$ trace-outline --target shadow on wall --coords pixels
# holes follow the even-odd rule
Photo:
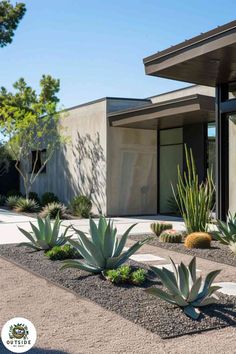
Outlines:
[[[59,350],[47,349],[43,349],[35,347],[35,348],[30,349],[29,352],[31,354],[69,354],[69,352],[67,352]],[[0,353],[3,354],[9,354],[10,352],[5,347],[0,340]]]
[[[71,186],[73,196],[78,195],[85,195],[90,198],[99,213],[103,212],[106,200],[106,172],[105,157],[102,145],[101,145],[99,132],[93,139],[89,133],[81,136],[78,131],[75,141],[72,142],[72,153],[73,165],[69,165],[68,159],[64,156],[68,182]],[[66,154],[66,147],[65,152]]]

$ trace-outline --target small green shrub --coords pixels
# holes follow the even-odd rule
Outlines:
[[[143,269],[140,268],[135,271],[131,273],[130,277],[131,283],[137,286],[141,285],[142,284],[146,281],[147,273],[144,269]]]
[[[5,203],[8,208],[10,209],[14,209],[16,207],[17,203],[20,198],[19,196],[10,196],[6,199],[6,203]]]
[[[29,192],[29,199],[34,200],[35,200],[35,201],[39,206],[41,203],[39,196],[36,192]]]
[[[54,193],[50,192],[46,192],[42,195],[41,200],[41,202],[43,206],[48,205],[46,204],[52,203],[54,202],[59,203],[59,199]]]
[[[106,272],[103,272],[104,277],[108,280],[114,284],[130,284],[138,286],[144,283],[146,279],[147,272],[143,269],[141,268],[136,269],[138,270],[132,270],[131,266],[127,265],[124,265],[116,269],[107,270]]]
[[[23,196],[21,192],[17,190],[13,189],[11,190],[9,190],[6,194],[6,196],[7,198],[13,196],[22,197]]]
[[[89,218],[92,207],[92,203],[89,198],[88,198],[85,196],[75,196],[71,202],[71,208],[73,215],[85,218]]]
[[[48,216],[51,218],[49,219],[55,219],[57,216],[58,215],[60,219],[66,219],[68,218],[68,214],[66,206],[64,204],[55,202],[53,202],[48,204],[41,210],[40,216],[44,218]]]
[[[36,212],[38,211],[40,207],[39,206],[35,200],[27,199],[21,197],[21,198],[18,199],[14,208],[15,211],[18,212],[27,212],[31,213]]]
[[[151,230],[157,235],[155,236],[160,236],[160,235],[164,230],[168,230],[173,228],[173,225],[171,223],[159,222],[155,222],[150,225]]]
[[[181,243],[182,241],[182,233],[172,229],[173,230],[167,230],[162,232],[159,238],[160,243],[161,242],[168,243]]]
[[[4,206],[6,201],[6,196],[2,195],[0,195],[0,206]]]
[[[78,258],[79,256],[79,254],[77,250],[73,247],[67,244],[63,246],[56,246],[52,248],[52,249],[45,252],[45,254],[49,259],[54,260],[60,260]]]

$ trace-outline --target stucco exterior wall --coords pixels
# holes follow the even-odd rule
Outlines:
[[[106,213],[106,113],[106,99],[94,103],[77,107],[68,111],[65,118],[62,121],[62,125],[67,128],[63,133],[70,138],[70,142],[56,152],[47,165],[46,173],[39,175],[33,187],[33,191],[37,192],[40,195],[47,191],[54,192],[62,202],[69,203],[74,196],[82,194],[91,197],[94,206],[92,210],[96,213],[99,212]]]
[[[236,126],[233,122],[229,120],[229,209],[232,213],[236,213],[236,178],[235,180],[236,172]]]
[[[157,135],[156,131],[125,128],[118,128],[108,127],[108,145],[107,178],[107,203],[109,215],[135,215],[156,214],[157,210]]]

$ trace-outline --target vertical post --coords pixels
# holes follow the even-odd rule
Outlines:
[[[229,199],[229,187],[228,187],[229,169],[228,138],[228,119],[226,114],[222,113],[221,105],[228,97],[228,89],[227,85],[218,85],[216,88],[216,145],[216,210],[217,218],[224,220],[226,219],[226,215],[228,211]]]

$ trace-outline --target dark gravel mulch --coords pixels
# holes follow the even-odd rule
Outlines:
[[[60,261],[51,261],[46,258],[42,252],[33,252],[26,248],[19,248],[14,245],[0,245],[0,255],[13,261],[31,271],[46,278],[51,281],[93,301],[108,310],[112,311],[152,332],[156,333],[163,338],[169,338],[232,325],[236,325],[236,298],[231,296],[220,295],[220,303],[206,307],[200,317],[197,321],[192,320],[184,315],[181,309],[168,304],[161,300],[145,293],[142,288],[152,286],[162,286],[156,282],[147,281],[144,287],[140,288],[128,285],[126,286],[116,286],[109,282],[102,279],[100,275],[92,275],[86,272],[74,269],[59,270],[62,264]],[[132,262],[133,266],[138,264]]]
[[[183,243],[169,243],[159,242],[158,237],[151,235],[130,235],[129,238],[136,241],[144,239],[148,236],[154,237],[148,243],[151,245],[170,250],[182,253],[191,255],[195,255],[200,258],[203,258],[208,260],[226,264],[236,267],[236,256],[231,251],[228,246],[222,244],[218,241],[211,241],[211,248],[207,249],[189,249],[185,247]]]

